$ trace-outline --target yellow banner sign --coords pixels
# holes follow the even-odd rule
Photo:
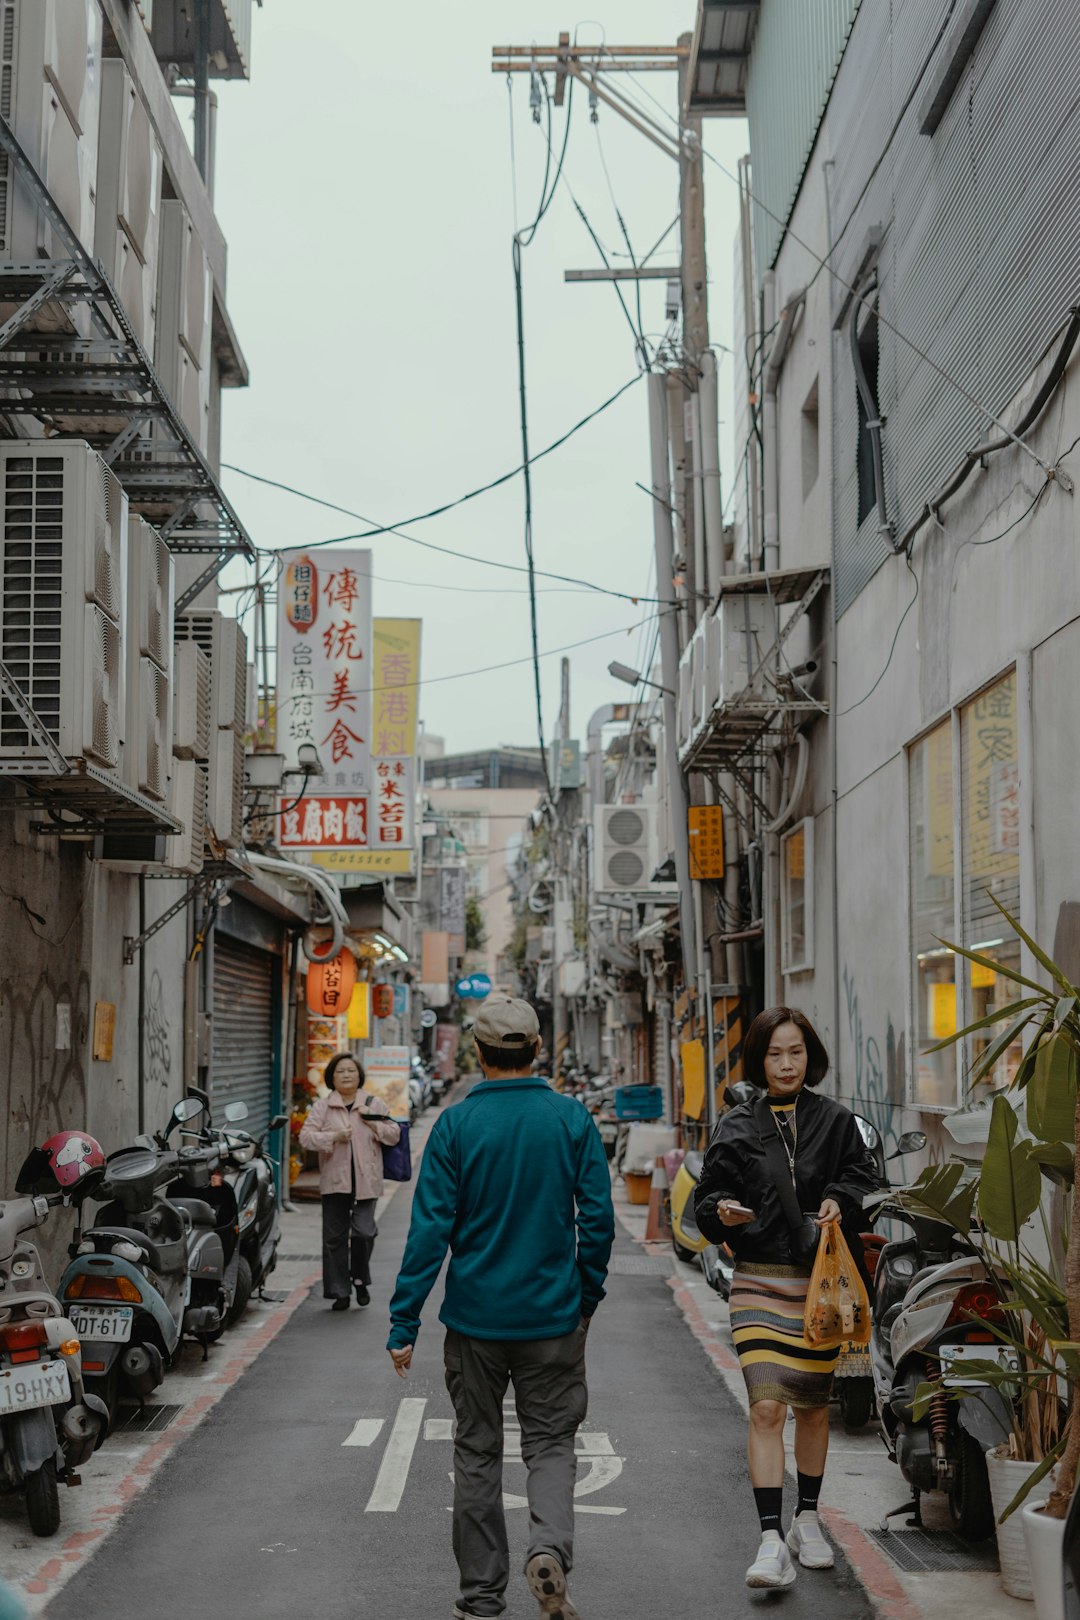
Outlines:
[[[333,871],[346,872],[362,872],[396,874],[408,874],[412,872],[413,852],[407,849],[387,850],[350,849],[315,850],[311,852],[312,863]]]
[[[372,701],[372,754],[384,760],[410,756],[416,753],[419,697],[421,620],[377,618],[373,620]]]

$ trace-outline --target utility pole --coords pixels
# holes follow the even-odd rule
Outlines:
[[[554,870],[553,940],[552,963],[552,1040],[553,1080],[558,1074],[560,1053],[566,1037],[566,1003],[560,980],[562,963],[567,954],[567,912],[572,903],[568,898],[569,886],[564,855],[565,828],[563,814],[565,803],[561,788],[563,744],[569,740],[570,716],[570,660],[564,656],[561,661],[560,706],[553,749],[554,765],[552,776],[555,805],[553,816],[552,847]]]
[[[686,113],[689,52],[693,35],[686,33],[679,37],[678,71],[680,136],[679,149],[680,184],[680,225],[682,256],[681,278],[683,318],[683,342],[688,361],[700,373],[709,342],[702,135],[702,117]]]

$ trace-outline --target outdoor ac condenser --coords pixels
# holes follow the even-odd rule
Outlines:
[[[110,769],[118,768],[125,717],[125,671],[121,625],[127,573],[127,501],[115,476],[85,443],[36,441],[0,444],[0,496],[3,502],[0,536],[0,656],[65,758],[87,758]],[[0,757],[32,761],[43,753],[23,720],[7,702],[0,704]]]
[[[0,80],[4,86],[5,116],[71,228],[91,255],[95,246],[95,188],[102,63],[102,15],[98,0],[0,0]],[[7,156],[0,157],[0,257],[10,261],[68,256],[22,182],[17,182]],[[36,330],[70,329],[70,322],[57,302],[40,311],[31,324]]]
[[[206,765],[194,760],[175,759],[169,799],[169,810],[181,824],[182,832],[166,838],[164,865],[171,870],[188,875],[196,875],[202,870],[205,834],[208,785]]]
[[[130,787],[160,802],[166,799],[171,768],[173,739],[173,669],[172,614],[174,563],[165,541],[141,517],[131,516],[128,527],[128,581],[125,638],[126,649],[127,717],[124,738],[124,779]]]
[[[174,644],[174,721],[173,746],[176,756],[205,762],[209,756],[211,737],[211,672],[209,660],[197,642],[185,640]]]
[[[161,221],[162,155],[149,116],[123,61],[111,58],[102,63],[101,113],[97,173],[95,252],[118,292],[139,341],[153,355],[158,281],[158,253]]]
[[[208,441],[212,281],[209,263],[200,239],[181,201],[168,199],[161,204],[158,298],[155,337],[155,368],[169,398],[201,451],[206,452]]]
[[[764,588],[761,592],[723,594],[714,619],[716,640],[706,660],[706,679],[716,683],[706,689],[713,704],[729,704],[740,696],[776,643],[776,609]]]
[[[228,847],[238,847],[243,841],[244,746],[242,737],[230,729],[220,728],[213,733],[209,766],[209,797],[207,819],[218,842]]]
[[[239,734],[244,731],[246,719],[247,638],[236,620],[213,611],[181,614],[176,621],[176,639],[194,641],[209,659],[211,674],[211,729],[228,728]]]
[[[640,891],[650,889],[656,864],[656,806],[647,804],[607,805],[598,807],[595,813],[593,887],[600,892]]]

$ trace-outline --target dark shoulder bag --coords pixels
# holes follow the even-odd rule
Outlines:
[[[379,1143],[382,1154],[384,1179],[401,1182],[409,1182],[412,1177],[411,1154],[409,1135],[409,1122],[400,1120],[390,1120],[399,1126],[400,1135],[397,1143],[393,1144]],[[373,1120],[386,1120],[391,1117],[387,1114],[368,1113],[360,1114],[361,1118]]]
[[[793,1258],[800,1264],[811,1264],[816,1253],[821,1231],[814,1218],[801,1211],[786,1154],[778,1136],[767,1101],[761,1097],[755,1106],[755,1120],[767,1168],[774,1183],[789,1230],[789,1242]]]

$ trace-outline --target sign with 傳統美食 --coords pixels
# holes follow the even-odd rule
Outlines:
[[[278,588],[277,704],[276,723],[278,748],[285,756],[287,770],[297,770],[301,746],[314,748],[326,771],[324,789],[343,798],[370,792],[372,785],[372,691],[374,680],[370,551],[332,550],[316,552],[292,551],[282,552],[283,568]]]

